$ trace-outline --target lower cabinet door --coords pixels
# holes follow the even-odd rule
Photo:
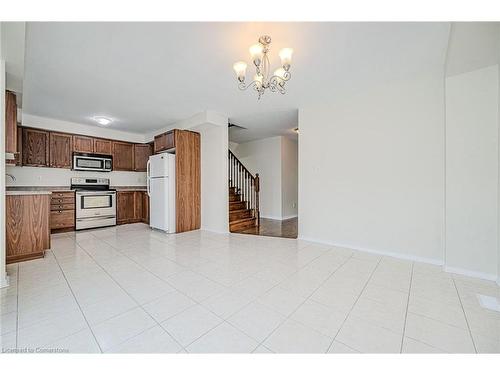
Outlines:
[[[50,220],[50,229],[59,229],[70,228],[75,226],[75,210],[58,210],[56,211],[51,211]]]
[[[135,219],[135,191],[117,191],[117,224],[123,224],[133,222]]]

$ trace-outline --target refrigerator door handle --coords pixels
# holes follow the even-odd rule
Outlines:
[[[150,198],[150,160],[148,160],[147,163],[147,194]]]

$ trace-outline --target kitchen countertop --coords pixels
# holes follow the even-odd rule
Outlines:
[[[69,186],[7,186],[6,189],[7,195],[16,195],[13,193],[20,193],[17,195],[26,194],[38,194],[42,193],[49,194],[52,192],[63,191],[72,191]],[[147,191],[146,186],[113,186],[109,187],[118,191]]]
[[[11,196],[28,195],[51,195],[52,193],[52,191],[37,190],[7,190],[6,193],[7,196]]]
[[[146,186],[113,186],[115,187],[110,187],[117,190],[118,191],[147,191],[147,190]]]

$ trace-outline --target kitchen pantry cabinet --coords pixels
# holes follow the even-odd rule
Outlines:
[[[201,223],[201,155],[200,134],[196,132],[183,130],[175,130],[175,137],[176,173],[176,232],[178,233],[198,229],[200,229]]]
[[[17,135],[17,106],[16,97],[15,93],[6,90],[5,95],[5,133],[6,137],[5,142],[5,152],[8,153],[14,153],[14,154],[18,152],[17,141],[18,136]]]
[[[50,158],[50,162],[49,166],[59,168],[66,168],[71,169],[72,163],[72,134],[50,132],[50,146],[49,150]]]
[[[150,145],[148,144],[135,144],[134,147],[134,170],[137,171],[146,171],[147,165],[148,160],[152,153],[152,149]]]
[[[134,145],[130,143],[124,142],[113,141],[112,144],[113,148],[112,152],[113,158],[113,169],[116,170],[126,171],[130,171],[134,170]]]
[[[23,128],[22,133],[22,158],[24,166],[32,166],[49,167],[49,132],[44,130],[28,128]]]
[[[73,152],[89,153],[93,153],[94,151],[94,138],[86,136],[74,135],[73,138]]]

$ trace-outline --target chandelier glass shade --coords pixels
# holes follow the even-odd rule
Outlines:
[[[256,91],[258,95],[259,100],[268,88],[272,92],[278,92],[282,94],[286,93],[285,86],[286,82],[290,80],[291,76],[290,70],[293,48],[283,48],[279,53],[281,61],[281,67],[276,69],[271,76],[270,64],[268,55],[270,48],[271,36],[261,36],[258,42],[250,47],[249,50],[256,72],[251,83],[245,83],[247,64],[242,61],[236,62],[233,66],[238,82],[238,86],[240,90],[245,90],[251,87]]]

